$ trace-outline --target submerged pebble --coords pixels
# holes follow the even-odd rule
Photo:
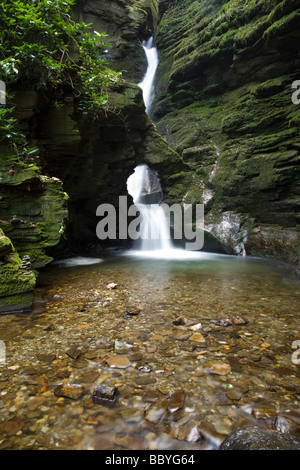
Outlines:
[[[278,432],[297,436],[300,428],[299,408],[300,382],[299,366],[292,361],[292,345],[298,338],[300,288],[298,283],[287,283],[277,271],[258,264],[238,264],[238,260],[203,264],[131,263],[115,262],[65,268],[51,267],[39,276],[35,305],[43,305],[43,309],[35,310],[29,315],[0,316],[0,338],[6,344],[6,363],[0,368],[0,449],[159,449],[161,445],[166,449],[219,448],[227,436],[242,423],[272,428]],[[112,279],[117,287],[107,288]]]

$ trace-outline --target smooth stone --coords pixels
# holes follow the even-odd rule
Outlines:
[[[269,430],[256,426],[255,426],[233,431],[224,441],[220,446],[220,450],[300,450],[300,440],[292,436],[273,430]]]
[[[69,398],[73,400],[76,400],[80,398],[85,394],[86,390],[82,385],[76,384],[65,384],[64,383],[57,385],[57,386],[54,391],[54,393],[56,396]]]
[[[183,317],[179,317],[171,323],[173,323],[173,324],[177,326],[182,325],[184,325],[186,323],[186,319]]]
[[[189,337],[189,341],[191,341],[199,343],[204,343],[206,341],[203,335],[199,333],[194,333],[193,335]]]
[[[152,405],[146,410],[145,414],[145,418],[149,421],[155,424],[159,423],[165,416],[166,414],[166,409],[158,404],[154,404],[156,405]]]
[[[30,411],[33,411],[40,407],[45,401],[46,400],[45,397],[29,397],[28,401],[27,402],[27,406]]]
[[[143,375],[144,376],[139,376],[135,378],[135,383],[138,385],[144,385],[153,384],[157,382],[157,379],[154,377],[145,376]]]
[[[248,323],[248,321],[249,320],[245,319],[239,315],[238,315],[233,318],[233,324],[238,325],[244,325]]]
[[[198,426],[198,431],[201,437],[206,439],[207,441],[211,442],[218,447],[219,447],[221,443],[225,440],[226,436],[218,432],[213,424],[207,421],[202,421]]]
[[[130,367],[132,364],[130,360],[129,360],[127,356],[120,355],[118,356],[112,356],[107,359],[106,362],[107,363],[109,367],[114,368],[122,368],[122,369]]]
[[[158,399],[160,395],[158,391],[156,390],[149,390],[144,394],[143,399],[146,402],[151,403],[155,403]]]
[[[82,352],[77,346],[73,346],[67,350],[66,353],[67,355],[73,359],[77,359],[81,354]]]
[[[231,368],[229,364],[227,363],[216,362],[212,361],[207,361],[209,362],[204,363],[204,369],[208,369],[208,370],[211,374],[222,375],[227,375],[231,372]]]
[[[144,450],[148,449],[148,441],[145,439],[141,437],[136,437],[128,435],[120,437],[116,437],[113,441],[116,445],[120,446],[126,449],[135,450]]]
[[[173,413],[178,410],[183,408],[185,397],[185,391],[181,389],[182,390],[176,390],[170,397],[168,403],[167,408],[170,413]]]
[[[240,390],[234,388],[229,390],[226,393],[227,397],[232,400],[240,400],[243,394]]]
[[[5,432],[10,436],[16,435],[23,427],[24,425],[24,421],[20,419],[14,419],[12,420],[11,420],[0,423],[0,431]]]
[[[48,363],[52,362],[56,359],[56,355],[51,353],[47,354],[48,353],[40,353],[42,354],[38,354],[37,357],[40,361]]]
[[[266,404],[258,404],[253,406],[251,414],[256,418],[259,419],[264,418],[268,418],[275,417],[276,415],[276,410],[273,406]]]
[[[114,387],[110,387],[101,385],[97,385],[94,389],[92,397],[93,401],[93,403],[98,404],[104,405],[105,406],[109,406],[109,407],[114,405],[116,401],[118,392],[118,389]]]

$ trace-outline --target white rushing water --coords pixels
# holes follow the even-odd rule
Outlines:
[[[150,169],[147,165],[143,164],[136,167],[134,173],[128,178],[127,183],[128,193],[133,197],[133,201],[141,216],[139,235],[139,249],[130,250],[125,253],[126,255],[152,259],[179,260],[199,260],[217,258],[225,255],[217,255],[210,253],[195,251],[191,251],[174,247],[170,231],[169,220],[166,215],[163,208],[159,203],[146,204],[147,198],[152,199],[161,189],[160,183],[156,175]]]
[[[146,111],[148,114],[153,100],[153,84],[156,71],[159,62],[157,48],[153,46],[153,36],[148,40],[142,42],[142,46],[144,50],[147,60],[147,70],[142,82],[139,83],[139,85],[143,91],[144,102],[146,107]]]
[[[131,250],[126,254],[153,259],[172,259],[185,260],[200,259],[211,254],[201,252],[189,251],[178,248],[174,248],[171,238],[169,221],[162,207],[159,203],[145,203],[147,200],[147,195],[162,193],[159,181],[154,175],[147,165],[140,165],[135,168],[134,173],[127,179],[127,186],[128,192],[133,198],[133,202],[138,209],[142,219],[140,224],[139,237],[141,241],[139,250]],[[148,114],[152,104],[154,95],[154,88],[153,84],[157,67],[159,62],[157,49],[153,45],[153,36],[147,41],[143,41],[142,45],[147,59],[147,70],[143,80],[139,85],[142,89],[146,110]]]
[[[168,225],[168,221],[161,205],[157,203],[153,204],[148,204],[143,202],[147,196],[151,197],[151,195],[159,193],[161,189],[158,179],[156,177],[151,171],[147,165],[140,165],[135,168],[134,173],[127,179],[127,185],[128,193],[133,197],[133,201],[140,213],[141,217],[140,231],[139,231],[141,242],[141,251],[144,252],[157,250],[159,251],[172,249],[172,244],[170,234],[170,229]]]

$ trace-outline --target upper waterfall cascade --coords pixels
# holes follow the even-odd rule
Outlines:
[[[153,90],[154,92],[153,85],[154,79],[157,68],[159,62],[157,48],[153,46],[153,37],[152,37],[146,41],[143,41],[142,44],[143,49],[144,49],[147,60],[147,70],[145,75],[142,81],[138,85],[142,88],[143,92],[144,101],[146,109],[148,115],[153,101],[153,95],[154,97]]]

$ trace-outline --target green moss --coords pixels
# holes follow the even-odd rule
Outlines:
[[[0,227],[0,258],[5,256],[6,255],[15,251],[12,243],[10,239],[6,236],[5,235],[2,229]]]
[[[21,294],[0,298],[0,314],[3,314],[29,312],[33,301],[33,292],[26,292]]]
[[[24,252],[18,252],[21,257],[27,254],[30,258],[31,264],[32,269],[39,269],[45,266],[53,261],[53,258],[49,256],[45,253],[44,249],[29,249]]]
[[[271,25],[263,34],[263,38],[269,40],[276,35],[282,35],[290,31],[299,25],[300,17],[300,10],[298,10],[290,13],[282,18],[279,19],[273,23]],[[277,13],[278,14],[279,13],[279,9],[278,8]],[[276,18],[275,14],[274,15]]]
[[[26,292],[33,291],[36,283],[36,279],[34,274],[30,271],[26,272],[22,271],[21,266],[21,261],[18,255],[16,253],[14,256],[14,262],[9,262],[5,264],[0,266],[0,276],[1,280],[0,289],[0,297],[5,297]]]
[[[13,186],[17,186],[24,183],[28,183],[35,179],[39,177],[39,171],[38,167],[34,164],[27,164],[18,160],[16,156],[4,155],[0,155],[0,184]],[[11,175],[10,170],[14,170]]]

